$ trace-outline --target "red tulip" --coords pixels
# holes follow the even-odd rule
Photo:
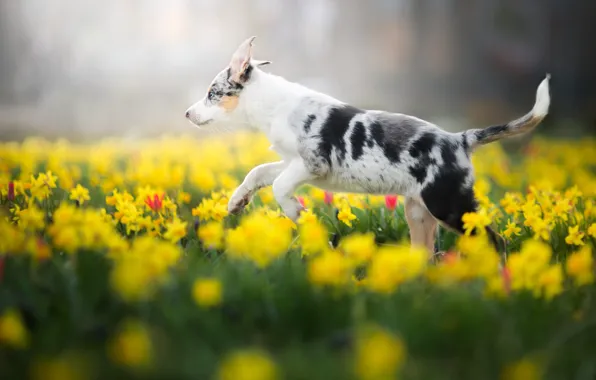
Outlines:
[[[155,193],[152,199],[151,196],[147,196],[145,200],[145,204],[149,207],[155,212],[157,212],[161,210],[163,206],[163,194],[159,195]]]
[[[8,192],[7,196],[9,201],[14,201],[15,197],[15,187],[14,182],[10,181],[8,185]]]
[[[328,205],[333,203],[333,193],[331,192],[325,191],[324,194],[324,203]]]
[[[397,195],[386,195],[385,198],[385,204],[386,208],[390,210],[394,210],[396,207],[398,202],[398,198]]]
[[[307,207],[305,205],[305,203],[304,198],[302,196],[298,196],[297,199],[303,208]]]

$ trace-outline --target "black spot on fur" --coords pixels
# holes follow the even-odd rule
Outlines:
[[[433,216],[444,223],[451,228],[460,233],[464,232],[463,227],[463,223],[461,219],[464,213],[477,211],[477,204],[472,187],[464,187],[465,180],[469,173],[469,169],[464,168],[444,166],[437,175],[432,183],[422,190],[421,195],[426,206]]]
[[[449,141],[442,141],[441,144],[441,155],[445,166],[455,166],[456,164],[456,158],[455,151],[459,148],[457,145],[453,144]]]
[[[415,165],[409,168],[409,173],[415,178],[417,182],[421,184],[423,183],[425,179],[427,174],[428,166],[420,162]]]
[[[468,134],[464,133],[462,135],[462,146],[466,154],[466,156],[469,150],[469,145],[467,135]]]
[[[374,139],[371,134],[371,136],[367,138],[366,137],[366,142],[368,147],[371,148],[374,146]]]
[[[411,144],[409,151],[410,155],[417,160],[409,169],[410,174],[421,184],[425,181],[429,167],[437,164],[436,160],[430,155],[433,148],[437,142],[437,137],[434,133],[426,132]]]
[[[378,146],[383,147],[385,139],[383,127],[377,123],[373,123],[370,127],[371,134],[371,138]]]
[[[310,115],[308,115],[307,118],[304,123],[304,132],[308,133],[309,132],[312,125],[312,124],[316,118],[316,116],[312,114]]]
[[[356,122],[353,130],[351,135],[352,155],[353,160],[357,160],[361,157],[363,153],[363,149],[366,139],[366,132],[364,126],[361,122]]]
[[[342,106],[331,109],[327,118],[321,128],[320,135],[321,139],[318,150],[321,156],[331,165],[332,161],[331,156],[333,148],[336,150],[337,158],[340,163],[344,161],[346,152],[344,136],[349,126],[349,123],[355,115],[364,112],[352,106]]]
[[[253,65],[248,65],[246,69],[242,73],[239,78],[241,83],[243,83],[247,82],[250,78],[254,68],[253,69]]]
[[[371,133],[371,137],[377,145],[383,149],[383,153],[391,163],[399,163],[399,156],[403,147],[399,145],[397,140],[393,141],[386,136],[385,129],[381,123],[377,122],[373,122],[370,126]]]
[[[415,141],[412,144],[409,150],[410,155],[415,158],[425,155],[429,155],[436,142],[436,134],[430,132],[426,132]]]
[[[504,134],[510,128],[508,124],[502,125],[497,125],[478,130],[475,133],[476,140],[480,143],[481,142],[485,143],[497,140],[499,135]]]

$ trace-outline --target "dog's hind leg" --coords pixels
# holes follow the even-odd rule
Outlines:
[[[405,212],[406,218],[410,231],[410,239],[413,246],[423,247],[427,249],[429,254],[429,258],[433,258],[437,226],[437,221],[429,211],[418,201],[410,197],[406,197],[405,204]]]

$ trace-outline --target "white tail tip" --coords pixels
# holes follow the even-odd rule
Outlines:
[[[549,81],[552,76],[548,73],[538,87],[536,94],[536,101],[534,106],[532,112],[535,117],[542,117],[547,116],[550,104],[550,100]]]

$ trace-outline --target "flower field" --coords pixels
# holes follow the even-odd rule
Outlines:
[[[410,246],[401,197],[331,193],[303,186],[297,195],[306,209],[296,224],[282,215],[269,187],[261,189],[241,215],[227,215],[227,200],[249,170],[259,164],[278,159],[263,136],[246,132],[195,139],[187,136],[140,141],[108,140],[89,145],[29,139],[21,143],[0,143],[0,379],[232,379],[237,380],[306,379],[592,379],[596,377],[596,299],[594,251],[596,240],[596,140],[560,141],[535,137],[527,146],[509,149],[494,143],[474,153],[480,211],[463,216],[467,234],[461,238],[441,228],[436,249],[446,253],[430,262],[424,249]],[[495,252],[485,236],[471,233],[491,223],[507,239],[507,257]]]

